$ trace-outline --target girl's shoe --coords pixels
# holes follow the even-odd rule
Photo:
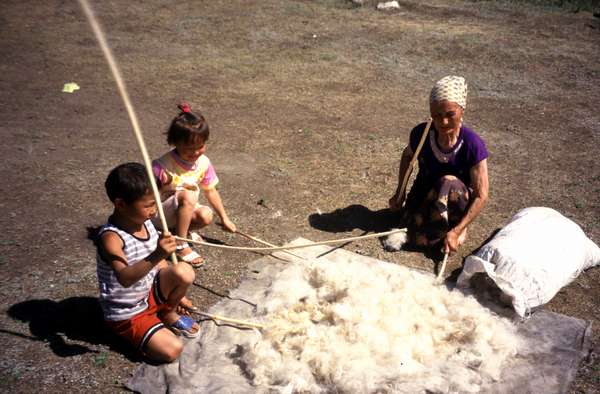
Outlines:
[[[194,268],[198,268],[204,265],[205,259],[202,257],[193,249],[186,243],[177,246],[176,254],[178,259],[185,262],[189,264]],[[186,249],[192,250],[186,254],[183,254],[182,251]]]

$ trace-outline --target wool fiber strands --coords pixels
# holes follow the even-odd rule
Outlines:
[[[238,353],[239,361],[257,389],[285,392],[394,392],[402,393],[439,392],[478,392],[482,384],[499,379],[504,361],[515,355],[518,342],[514,325],[483,307],[473,298],[458,291],[451,292],[435,283],[434,278],[395,264],[370,264],[362,262],[324,263],[315,260],[303,264],[291,265],[279,274],[259,302],[258,314],[267,324],[266,330],[242,345],[243,351]]]

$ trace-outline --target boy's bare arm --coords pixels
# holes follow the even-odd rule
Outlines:
[[[129,287],[141,279],[153,268],[168,256],[175,251],[176,246],[175,239],[172,235],[159,239],[159,243],[156,250],[146,258],[132,265],[128,265],[127,261],[122,249],[123,243],[120,237],[114,232],[108,231],[102,234],[100,245],[102,254],[106,261],[110,262],[113,269],[120,284],[124,287]]]
[[[204,190],[204,193],[207,200],[214,209],[220,218],[226,230],[233,232],[237,231],[235,224],[230,220],[225,210],[218,190],[213,188],[214,189]]]

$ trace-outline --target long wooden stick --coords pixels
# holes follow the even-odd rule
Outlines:
[[[217,315],[196,311],[191,311],[191,313],[197,314],[211,319],[220,321],[237,325],[240,325],[254,328],[263,329],[265,326],[261,324],[234,319],[229,318]]]
[[[162,207],[161,200],[152,169],[151,163],[137,118],[133,107],[130,101],[124,81],[121,76],[117,63],[108,45],[103,32],[91,8],[86,0],[79,0],[79,3],[83,10],[96,38],[105,57],[118,88],[121,97],[125,106],[131,122],[137,142],[142,154],[145,166],[150,182],[154,197],[155,198],[164,234],[168,236],[168,227]],[[172,263],[177,265],[177,258],[174,252],[171,256]]]
[[[445,252],[441,267],[438,273],[436,280],[439,281],[440,281],[444,273],[448,258],[449,254],[448,252]]]
[[[276,251],[296,249],[311,247],[322,245],[341,243],[363,239],[375,238],[393,234],[398,232],[405,231],[405,229],[396,229],[394,230],[361,236],[352,237],[333,240],[322,241],[308,244],[284,246],[282,247],[243,247],[224,245],[209,243],[202,241],[196,241],[178,236],[174,236],[176,240],[184,241],[195,244],[223,249],[253,251]]]
[[[429,132],[432,122],[432,118],[429,118],[428,122],[422,135],[416,150],[415,151],[407,169],[401,184],[400,192],[397,196],[397,201],[404,196],[405,190],[407,186],[408,180],[413,170],[415,164],[418,158],[418,156],[424,144]]]
[[[277,245],[267,242],[243,232],[238,229],[236,233],[238,233],[243,236],[258,243],[269,246],[270,247],[278,247]],[[283,252],[295,257],[299,258],[303,260],[306,260],[306,258],[288,251],[287,250],[283,250]]]

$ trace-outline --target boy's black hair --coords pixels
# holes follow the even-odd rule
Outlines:
[[[188,143],[200,140],[205,142],[208,141],[209,135],[209,127],[204,117],[200,114],[191,112],[190,105],[183,103],[178,106],[181,111],[172,121],[167,133],[167,143],[172,146],[176,145],[178,143]]]
[[[146,170],[144,166],[138,163],[132,162],[128,162],[120,165],[111,170],[105,182],[106,193],[113,203],[117,198],[121,198],[125,203],[130,204],[144,196],[151,188],[150,181]]]

